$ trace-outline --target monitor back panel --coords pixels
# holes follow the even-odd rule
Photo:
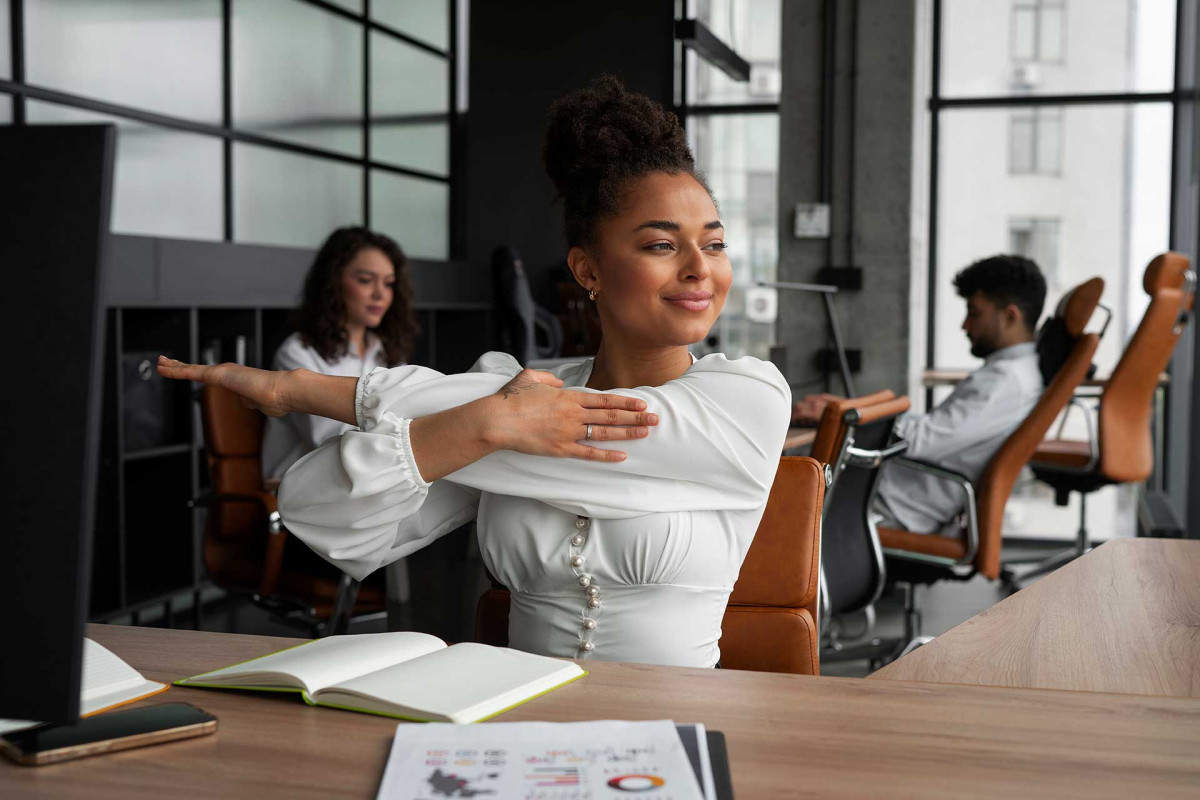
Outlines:
[[[0,127],[0,266],[3,282],[0,339],[6,350],[0,413],[4,431],[0,452],[0,507],[4,510],[0,576],[0,653],[0,718],[68,721],[78,717],[82,640],[88,593],[98,460],[104,326],[103,267],[109,232],[115,131],[111,125]]]

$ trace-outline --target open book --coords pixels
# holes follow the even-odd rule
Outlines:
[[[84,642],[80,705],[80,716],[84,717],[102,712],[169,689],[168,685],[148,680],[123,660],[96,642],[85,638]],[[36,725],[41,723],[21,720],[0,720],[0,734],[11,732]]]
[[[576,663],[469,642],[448,646],[437,637],[415,632],[386,633],[336,636],[316,640],[270,655],[177,681],[180,686],[299,692],[309,704],[414,720],[464,723],[484,720],[587,674]]]

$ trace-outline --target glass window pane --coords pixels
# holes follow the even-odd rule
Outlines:
[[[233,110],[235,126],[280,139],[357,156],[362,155],[362,26],[323,9],[293,0],[236,0],[233,8]]]
[[[1036,10],[1028,7],[1014,7],[1012,14],[1012,29],[1013,41],[1012,46],[1013,58],[1017,60],[1031,60],[1036,58],[1035,36],[1036,28]]]
[[[1034,127],[1033,114],[1027,110],[1013,111],[1010,126],[1011,135],[1010,152],[1011,164],[1010,168],[1013,173],[1025,173],[1033,171],[1033,147]]]
[[[371,40],[372,77],[371,82],[371,159],[445,175],[449,172],[448,148],[449,128],[445,118],[448,110],[449,62],[445,59],[428,53],[385,34],[373,32]]]
[[[777,226],[778,116],[774,114],[693,116],[688,119],[689,137],[698,166],[708,180],[719,207],[733,273],[733,283],[723,311],[710,335],[718,339],[710,349],[703,343],[694,348],[698,352],[724,352],[731,358],[746,355],[767,358],[774,334],[774,315],[763,316],[757,304],[763,291],[754,286],[758,280],[775,280],[778,255]]]
[[[371,7],[372,18],[379,22],[443,50],[449,50],[449,4],[457,0],[373,0]]]
[[[7,95],[0,95],[0,124],[9,124],[12,120],[12,99]]]
[[[1040,4],[1041,46],[1050,47],[1049,41],[1056,38],[1058,52],[1041,53],[1031,63],[1016,63],[1034,54],[1027,55],[1017,41],[1027,37],[1026,12],[999,0],[942,0],[942,91],[945,97],[991,96],[1017,94],[1117,93],[1135,91],[1170,91],[1174,84],[1176,0],[1093,0],[1065,5]],[[1011,43],[999,32],[1010,31]]]
[[[218,138],[162,129],[104,115],[36,101],[27,101],[27,118],[30,123],[76,124],[83,123],[114,123],[118,127],[112,220],[112,231],[120,233],[199,239],[219,240],[223,237],[222,144]]]
[[[1064,33],[1063,22],[1063,9],[1059,7],[1046,7],[1041,9],[1038,28],[1038,55],[1041,61],[1054,62],[1061,61],[1063,57],[1063,37]]]
[[[10,24],[10,0],[0,0],[0,79],[11,79],[11,49]]]
[[[449,186],[445,183],[408,177],[373,169],[371,179],[371,216],[373,228],[394,238],[409,257],[442,260],[449,258]]]
[[[337,227],[362,223],[363,169],[353,165],[236,142],[233,149],[234,197],[234,237],[237,242],[316,247]]]
[[[221,118],[221,0],[179,0],[169,3],[147,3],[140,0],[39,0],[24,3],[26,76],[29,83],[145,110],[217,124]]]
[[[1010,175],[1003,165],[1007,109],[955,109],[941,113],[935,327],[932,333],[936,367],[976,367],[980,362],[969,355],[969,344],[960,331],[965,305],[951,287],[954,273],[978,259],[1018,247],[1042,262],[1050,284],[1045,311],[1052,309],[1064,291],[1096,275],[1106,280],[1105,302],[1113,308],[1113,320],[1095,358],[1100,373],[1110,373],[1147,304],[1140,280],[1148,261],[1169,247],[1172,108],[1167,103],[1130,106],[1069,106],[1060,110],[1062,164],[1059,175]],[[1059,509],[1042,484],[1022,482],[1006,511],[1005,533],[1049,536],[1075,529],[1079,507]],[[1106,489],[1088,501],[1089,526],[1100,539],[1133,530],[1133,496]],[[1074,414],[1064,435],[1068,438],[1086,438],[1082,417]]]
[[[778,102],[781,79],[780,67],[781,13],[780,0],[713,0],[693,9],[693,16],[708,26],[713,33],[752,65],[749,82],[737,82],[689,50],[686,55],[688,103],[693,104],[765,103]]]
[[[1062,133],[1061,128],[1061,112],[1053,109],[1039,109],[1037,114],[1036,135],[1036,171],[1045,174],[1058,174],[1061,168],[1060,159]]]
[[[364,10],[363,7],[363,0],[329,0],[332,4],[340,7],[357,14],[362,14]]]

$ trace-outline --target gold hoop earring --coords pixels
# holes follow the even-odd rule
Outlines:
[[[588,293],[589,300],[595,301],[598,293],[595,289],[591,289]]]

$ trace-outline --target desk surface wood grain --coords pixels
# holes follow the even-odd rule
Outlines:
[[[499,720],[670,719],[701,722],[726,734],[737,798],[906,796],[928,798],[997,797],[1196,797],[1200,787],[1200,701],[1190,699],[1015,690],[588,662],[589,676],[500,716]],[[294,695],[175,688],[142,703],[188,701],[217,715],[221,729],[214,736],[39,768],[0,763],[0,797],[109,798],[166,797],[373,797],[382,775],[395,720],[306,706]],[[170,680],[275,651],[298,640],[110,626],[91,626],[88,634],[155,680]]]
[[[1113,539],[873,674],[874,679],[1191,697],[1200,697],[1200,541],[1145,539]]]

